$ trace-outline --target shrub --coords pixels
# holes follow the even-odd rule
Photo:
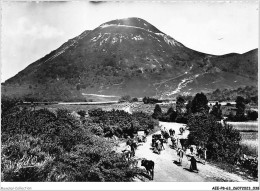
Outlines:
[[[258,112],[256,111],[250,111],[252,110],[248,111],[247,116],[248,120],[251,120],[256,121],[258,117]]]
[[[130,102],[131,100],[131,96],[129,95],[126,95],[122,96],[119,100],[119,102]]]
[[[135,176],[142,175],[143,171],[137,168],[132,168],[133,161],[126,161],[121,154],[115,152],[113,149],[116,145],[109,141],[92,133],[93,131],[98,135],[101,131],[99,126],[88,128],[80,123],[81,122],[73,117],[68,110],[57,110],[56,114],[46,109],[31,111],[26,109],[6,115],[2,119],[2,135],[1,158],[1,163],[2,181],[69,181],[132,181]]]
[[[85,110],[81,110],[77,112],[81,117],[85,117],[86,113],[86,111]]]
[[[231,125],[224,124],[224,126],[220,123],[216,121],[214,117],[210,115],[206,115],[199,113],[191,115],[188,121],[188,125],[190,132],[188,136],[188,141],[190,144],[201,145],[206,147],[208,151],[207,153],[209,158],[214,159],[212,160],[220,161],[224,160],[230,163],[233,163],[235,159],[235,153],[240,147],[239,143],[241,139],[241,136],[238,130],[234,129]]]
[[[134,97],[136,98],[132,98],[131,102],[138,102],[138,98]]]

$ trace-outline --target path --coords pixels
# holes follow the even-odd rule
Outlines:
[[[160,155],[156,154],[152,152],[150,144],[151,144],[152,137],[151,135],[147,137],[147,142],[140,145],[136,151],[136,158],[145,158],[149,160],[153,160],[155,162],[154,177],[154,182],[199,182],[230,181],[238,181],[236,182],[244,181],[248,181],[250,180],[245,180],[239,176],[234,174],[229,173],[223,170],[211,165],[206,163],[205,165],[198,163],[198,167],[199,171],[198,173],[190,172],[189,169],[190,163],[184,155],[182,166],[178,166],[173,162],[178,160],[176,150],[170,148],[171,141],[170,140],[166,146],[165,144],[165,150],[162,151]],[[160,124],[167,128],[165,129],[173,128],[177,130],[185,124],[160,122]],[[139,161],[137,166],[141,167]],[[158,133],[160,132],[155,132]]]

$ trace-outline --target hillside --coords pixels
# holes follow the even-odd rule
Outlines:
[[[236,100],[237,96],[240,96],[244,98],[249,102],[251,102],[257,105],[258,101],[258,91],[257,87],[251,86],[244,86],[246,87],[242,87],[235,89],[216,89],[216,90],[212,92],[207,94],[207,96],[209,100],[220,101]]]
[[[179,94],[194,94],[201,91],[208,92],[212,91],[218,88],[234,88],[244,85],[257,85],[257,49],[244,54],[234,54],[219,56],[206,54],[187,48],[181,43],[164,33],[151,24],[139,18],[129,18],[110,21],[101,25],[93,30],[88,30],[76,37],[68,41],[58,48],[42,58],[31,64],[19,73],[2,84],[2,94],[14,97],[30,97],[36,100],[57,101],[82,101],[89,99],[88,94],[98,94],[108,96],[120,96],[128,94],[134,97],[154,96],[161,98],[175,97]]]

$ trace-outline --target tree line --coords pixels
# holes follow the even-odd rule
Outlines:
[[[155,107],[153,114],[152,113],[153,118],[158,119],[161,121],[170,122],[186,123],[188,122],[188,118],[190,114],[199,112],[213,115],[217,120],[221,120],[226,116],[226,120],[233,121],[247,121],[256,120],[258,117],[258,113],[257,111],[247,110],[246,112],[246,103],[247,105],[246,99],[238,95],[235,101],[236,103],[235,109],[236,113],[234,115],[231,111],[227,116],[222,115],[222,108],[221,104],[217,102],[210,108],[208,105],[208,100],[205,94],[203,93],[199,93],[195,95],[193,99],[185,100],[185,98],[181,96],[177,96],[175,111],[173,107],[170,107],[166,113],[163,113],[161,108],[160,105],[156,104]]]
[[[257,105],[258,103],[258,91],[257,87],[253,86],[246,86],[244,87],[240,87],[236,89],[230,90],[232,89],[217,89],[214,91],[210,93],[207,93],[206,96],[207,96],[209,100],[218,101],[227,101],[236,100],[237,97],[240,96],[244,98],[247,105],[249,103],[253,105]]]

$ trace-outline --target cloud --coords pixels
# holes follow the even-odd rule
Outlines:
[[[60,36],[64,35],[64,33],[63,31],[52,26],[50,26],[46,24],[43,25],[39,23],[35,23],[29,22],[31,21],[24,17],[18,19],[17,24],[15,28],[13,27],[7,28],[7,31],[3,31],[5,36],[9,36],[9,37],[13,36],[17,38],[17,36],[21,36],[25,37],[26,36],[30,38],[37,39],[47,39],[56,38]]]

